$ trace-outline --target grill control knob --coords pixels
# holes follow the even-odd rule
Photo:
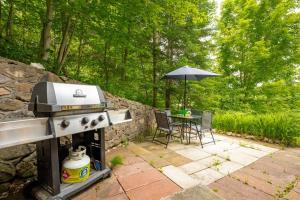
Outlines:
[[[98,120],[92,120],[91,124],[92,126],[96,126],[99,122]]]
[[[83,117],[81,123],[83,124],[87,124],[89,122],[89,118],[87,117]]]
[[[106,118],[102,115],[100,115],[98,118],[99,121],[102,121]]]
[[[67,120],[63,120],[61,123],[61,127],[66,128],[70,125],[70,122]]]

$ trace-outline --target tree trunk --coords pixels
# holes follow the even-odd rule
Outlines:
[[[171,88],[170,90],[171,86],[171,80],[166,80],[166,83],[165,88],[166,86],[165,93],[165,108],[170,109],[171,107]]]
[[[40,54],[40,58],[45,61],[47,61],[49,58],[49,53],[51,42],[51,32],[53,16],[53,0],[47,0],[46,3],[47,8],[46,12],[46,16],[44,20],[42,21],[43,25],[43,28],[41,34]]]
[[[129,52],[128,45],[126,44],[124,48],[124,51],[122,55],[121,73],[121,80],[125,81],[126,79],[126,74],[127,60]],[[131,31],[130,24],[129,24],[127,28],[127,30],[128,38],[127,43],[130,42]]]
[[[12,38],[12,31],[13,19],[13,15],[14,9],[13,0],[10,0],[9,3],[9,12],[7,21],[6,26],[6,38],[7,40],[11,40]]]
[[[66,25],[62,27],[62,38],[58,54],[57,59],[57,69],[56,73],[59,74],[61,71],[67,55],[68,53],[69,46],[71,42],[73,32],[71,29],[71,19],[70,15],[67,19]]]
[[[0,0],[0,38],[2,38],[2,0]]]
[[[171,106],[171,80],[166,80],[165,91],[165,108],[170,108]],[[170,69],[173,69],[173,53],[174,55],[173,46],[173,42],[170,40],[168,40],[168,61]]]
[[[76,75],[77,79],[79,78],[80,70],[82,59],[82,53],[83,45],[83,41],[82,34],[80,37],[78,49],[78,57],[77,62]]]
[[[103,62],[105,73],[105,89],[108,90],[109,82],[109,72],[107,64],[107,52],[109,47],[108,42],[105,42],[104,49],[104,55]]]
[[[157,95],[158,91],[157,80],[157,71],[158,53],[157,47],[158,45],[158,36],[156,31],[154,30],[153,29],[152,48],[152,65],[153,69],[152,70],[152,89],[153,87],[152,96],[152,106],[155,107],[157,106]]]
[[[126,47],[125,46],[124,51],[122,58],[122,62],[121,75],[121,80],[125,81],[126,79],[126,67],[128,55],[128,47]]]

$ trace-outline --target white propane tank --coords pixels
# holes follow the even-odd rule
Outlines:
[[[86,155],[86,147],[82,146],[80,146],[74,151],[70,150],[69,155],[63,162],[62,167],[61,179],[63,183],[77,183],[82,182],[88,179],[90,172],[90,160],[89,156]]]

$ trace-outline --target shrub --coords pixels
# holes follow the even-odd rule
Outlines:
[[[111,166],[110,164],[110,166],[112,169],[118,165],[122,165],[123,163],[123,158],[119,155],[114,156],[110,161]]]
[[[254,135],[260,138],[265,137],[274,140],[278,140],[282,143],[286,145],[291,145],[297,144],[296,140],[299,140],[300,134],[300,113],[293,112],[279,113],[255,114],[250,113],[230,112],[221,112],[215,114],[213,121],[213,125],[217,130],[228,131],[237,133],[242,134],[249,134]]]

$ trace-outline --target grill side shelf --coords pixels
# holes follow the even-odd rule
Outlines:
[[[0,122],[0,149],[8,147],[22,144],[31,143],[43,140],[49,139],[54,137],[52,133],[49,132],[49,121],[48,123],[49,118],[33,118],[35,119],[30,119],[20,120],[14,121]]]
[[[132,117],[130,112],[129,109],[121,109],[119,110],[107,110],[108,116],[109,116],[110,124],[110,125],[121,124],[119,123],[124,123],[132,121]]]

